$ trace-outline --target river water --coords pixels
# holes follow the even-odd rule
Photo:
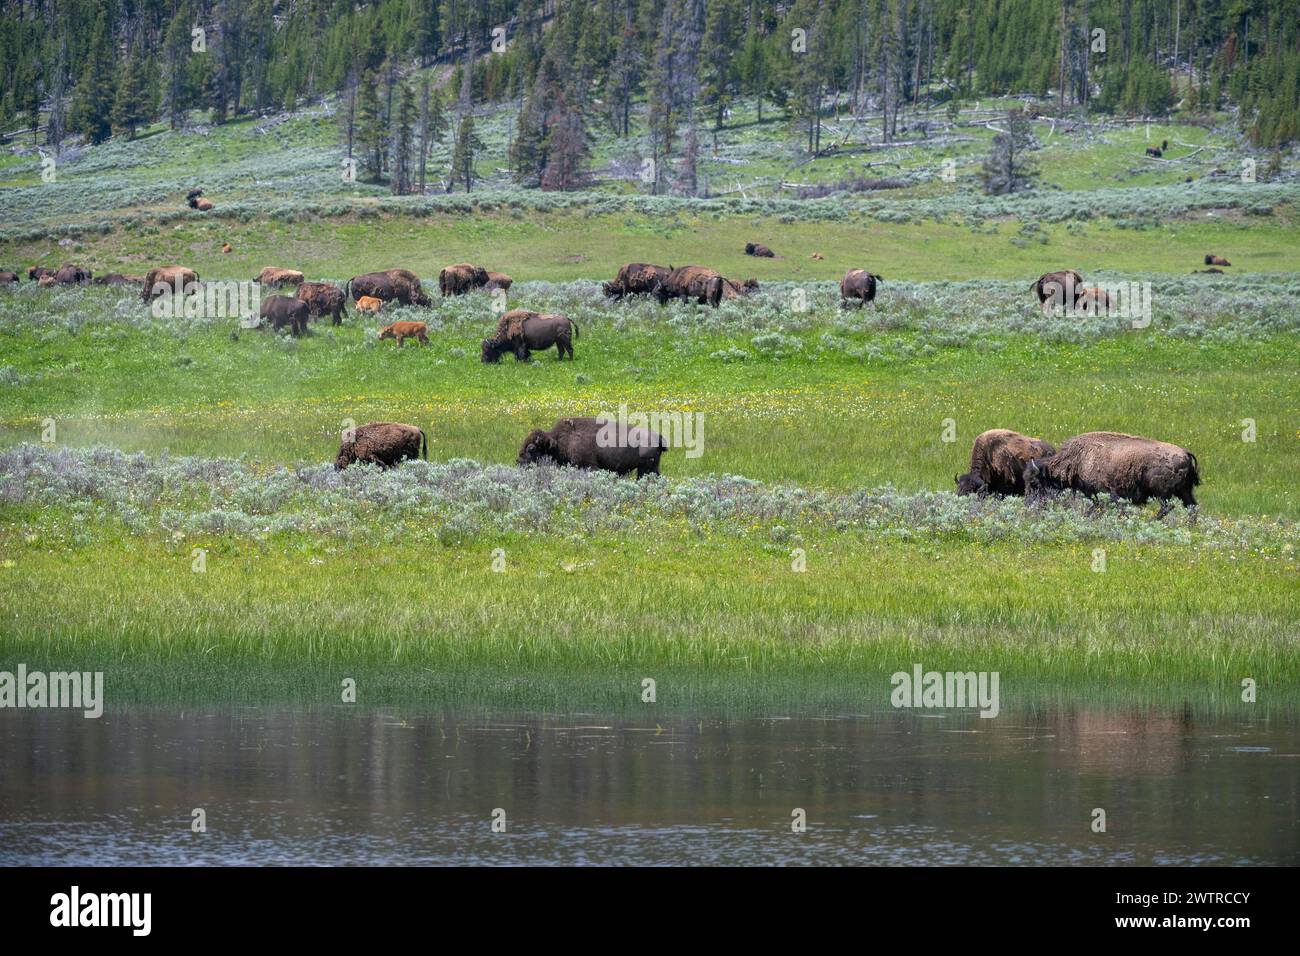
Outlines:
[[[913,711],[809,717],[602,717],[594,715],[497,715],[366,710],[343,707],[294,710],[114,710],[93,721],[65,711],[0,711],[0,864],[644,864],[1295,864],[1300,861],[1300,723],[1289,715],[1195,718],[1183,711],[1043,708],[984,720],[971,713],[935,715]],[[1105,810],[1105,832],[1094,832],[1095,810]],[[207,830],[193,832],[197,809]]]

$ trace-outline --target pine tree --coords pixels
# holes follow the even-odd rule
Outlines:
[[[149,119],[147,98],[148,92],[143,59],[137,51],[128,55],[117,87],[115,101],[112,113],[112,125],[116,130],[126,132],[129,139],[134,139],[137,128],[147,123]]]
[[[411,191],[412,178],[411,173],[411,155],[415,140],[414,129],[416,110],[414,93],[408,85],[402,85],[393,136],[394,173],[391,186],[393,194],[405,194]]]
[[[73,126],[84,134],[91,143],[100,143],[108,139],[111,134],[112,112],[115,98],[113,55],[105,11],[101,8],[97,14],[84,68],[78,84]]]
[[[580,113],[561,101],[557,106],[556,113],[552,118],[546,144],[547,163],[541,177],[541,188],[548,191],[555,190],[566,191],[582,188],[588,184],[589,176],[588,167],[590,155],[587,133]]]
[[[467,192],[472,191],[474,179],[474,163],[477,154],[485,145],[475,132],[473,114],[467,112],[462,117],[457,134],[451,164],[451,185],[462,181]]]
[[[1007,194],[1031,188],[1033,179],[1038,175],[1029,153],[1035,146],[1031,126],[1020,111],[1008,111],[1004,131],[995,134],[990,152],[978,174],[986,193],[993,195]]]
[[[385,172],[384,159],[384,124],[378,96],[376,79],[373,73],[367,73],[358,81],[357,104],[356,137],[366,178],[372,182],[379,182]]]
[[[722,128],[725,116],[731,104],[737,81],[736,51],[740,35],[740,17],[739,0],[714,0],[708,9],[701,53],[704,77],[701,99],[713,114],[714,146],[716,151],[717,141],[716,131]]]

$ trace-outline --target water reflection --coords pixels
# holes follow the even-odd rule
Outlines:
[[[1300,727],[1292,720],[1193,719],[1190,713],[1067,710],[1006,713],[996,720],[906,712],[793,719],[777,717],[626,720],[584,716],[421,714],[339,708],[306,711],[116,711],[92,721],[61,712],[0,712],[0,863],[297,863],[977,864],[992,863],[1295,863],[1300,857],[1296,799],[1300,783]],[[1093,807],[1106,809],[1108,831],[1097,835],[1089,826]],[[191,833],[191,810],[205,810],[207,833]],[[794,809],[806,810],[807,833],[790,832]],[[504,810],[508,832],[493,834],[490,821],[495,809]]]

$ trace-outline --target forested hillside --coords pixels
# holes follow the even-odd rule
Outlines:
[[[224,123],[242,114],[292,109],[337,93],[340,143],[358,162],[360,178],[391,183],[393,192],[424,191],[430,145],[450,133],[452,182],[472,189],[478,138],[473,107],[497,103],[511,111],[509,170],[521,185],[564,190],[585,186],[593,135],[628,136],[634,111],[642,116],[653,156],[644,178],[651,190],[696,195],[695,158],[743,100],[787,121],[787,136],[812,154],[824,149],[824,123],[845,113],[874,116],[884,142],[907,137],[898,120],[914,107],[955,105],[963,98],[1025,93],[1039,98],[1036,109],[1065,114],[1207,117],[1228,109],[1255,147],[1276,147],[1300,137],[1300,24],[1294,0],[803,0],[482,0],[377,0],[19,0],[5,3],[0,21],[0,129],[54,150],[72,139],[132,138],[148,124]]]

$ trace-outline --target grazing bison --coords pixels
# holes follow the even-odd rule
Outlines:
[[[882,281],[882,277],[861,269],[850,269],[840,282],[841,302],[841,308],[845,308],[851,300],[856,300],[859,306],[873,301],[875,297],[878,283]]]
[[[750,278],[741,283],[724,277],[723,282],[723,300],[730,300],[745,297],[759,290],[759,285],[756,279]]]
[[[603,291],[606,297],[620,301],[624,296],[638,294],[652,294],[658,282],[666,280],[672,271],[672,266],[666,267],[642,263],[630,263],[620,268],[613,282],[603,283]]]
[[[722,300],[725,281],[723,277],[714,270],[699,266],[684,266],[672,270],[667,276],[656,283],[653,293],[660,304],[665,304],[670,299],[677,298],[717,307]]]
[[[993,429],[984,432],[977,437],[973,445],[968,473],[955,476],[958,495],[1021,495],[1025,494],[1024,471],[1031,460],[1051,456],[1055,451],[1052,445],[1040,439],[1029,437],[1007,429]]]
[[[1158,158],[1162,158],[1162,151],[1160,148],[1152,147],[1146,147],[1145,154],[1150,157]]]
[[[308,304],[296,298],[280,295],[271,295],[261,300],[260,316],[268,321],[271,328],[277,331],[288,325],[293,336],[300,336],[306,329],[309,316]]]
[[[142,285],[142,298],[145,302],[156,297],[173,291],[179,287],[182,293],[187,292],[199,282],[199,276],[195,271],[179,265],[151,268],[145,275]]]
[[[559,465],[611,471],[624,475],[635,471],[638,478],[650,473],[659,474],[659,458],[668,446],[661,436],[647,428],[622,426],[616,421],[600,418],[568,418],[559,420],[550,431],[536,429],[528,434],[518,455],[517,464],[521,466],[550,460]]]
[[[1036,497],[1056,491],[1071,489],[1092,498],[1100,494],[1107,494],[1142,505],[1153,498],[1161,504],[1157,517],[1162,518],[1172,509],[1172,499],[1179,499],[1189,509],[1197,507],[1192,489],[1200,484],[1199,465],[1193,453],[1179,446],[1138,436],[1111,432],[1090,432],[1070,438],[1051,456],[1032,459],[1024,470],[1024,483],[1027,496]]]
[[[1214,255],[1206,255],[1204,258],[1204,264],[1208,266],[1231,266],[1230,262],[1224,258]]]
[[[423,345],[428,344],[427,327],[426,323],[413,321],[398,321],[383,328],[378,335],[378,340],[394,339],[399,349],[406,337],[415,338]]]
[[[56,283],[69,285],[76,284],[85,284],[91,281],[93,275],[92,271],[75,264],[68,263],[62,266],[54,273]]]
[[[488,364],[499,362],[504,353],[513,352],[517,361],[529,360],[532,351],[542,351],[555,345],[560,361],[566,354],[574,361],[572,339],[579,336],[578,325],[568,317],[556,314],[543,314],[518,308],[500,316],[495,336],[481,342],[481,361]]]
[[[467,263],[459,263],[443,268],[439,274],[439,287],[443,297],[461,295],[486,286],[489,281],[489,273],[483,267]]]
[[[329,314],[332,318],[332,325],[341,325],[341,317],[346,314],[346,297],[341,289],[331,284],[322,282],[302,282],[297,287],[294,294],[296,298],[307,303],[310,317],[319,317]]]
[[[1082,287],[1084,280],[1081,274],[1074,269],[1043,274],[1031,287],[1045,312],[1058,305],[1073,304],[1077,297],[1077,289]]]
[[[1111,306],[1111,300],[1107,292],[1100,288],[1093,287],[1079,290],[1074,306],[1076,312],[1084,312],[1092,315],[1103,314],[1109,314]]]
[[[19,276],[16,272],[10,271],[0,271],[0,285],[8,285],[17,283],[19,280]]]
[[[348,282],[344,293],[358,302],[362,296],[369,296],[385,302],[396,301],[403,305],[426,307],[433,305],[431,299],[424,294],[419,280],[411,270],[401,269],[391,269],[383,271],[369,273],[353,277]]]
[[[97,275],[92,279],[92,283],[98,285],[134,285],[140,282],[142,278],[115,273]]]
[[[508,290],[514,282],[509,275],[500,272],[488,271],[488,282],[484,289],[489,290]]]
[[[424,431],[413,424],[385,423],[369,423],[346,432],[340,446],[335,464],[336,470],[342,470],[354,463],[372,463],[388,469],[406,459],[427,459],[427,440]]]
[[[299,271],[268,266],[261,271],[254,281],[262,285],[272,285],[279,286],[292,284],[296,286],[304,282],[304,274]]]
[[[774,252],[768,247],[762,244],[750,243],[746,243],[745,248],[745,254],[756,257],[775,258]]]
[[[29,280],[33,281],[37,281],[45,276],[54,276],[55,270],[48,267],[32,265],[27,272]]]

